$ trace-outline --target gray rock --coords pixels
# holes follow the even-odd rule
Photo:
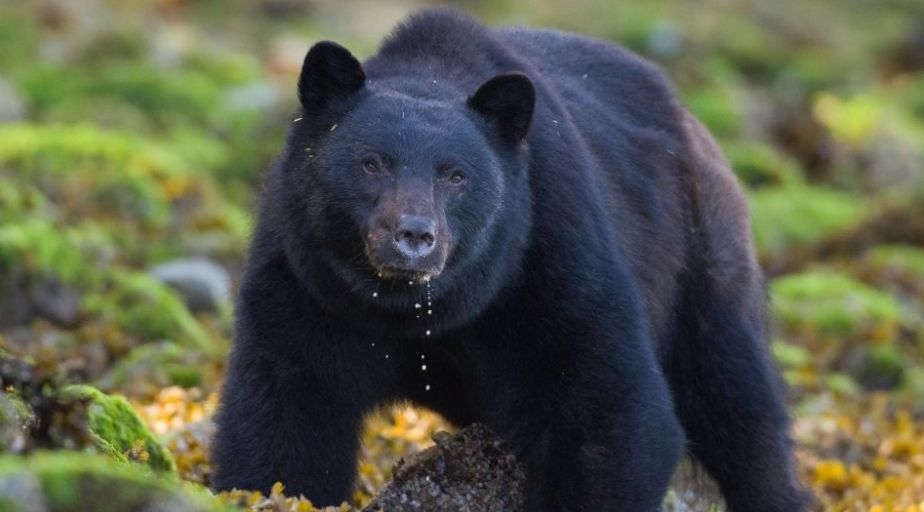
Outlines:
[[[7,79],[0,77],[0,123],[19,121],[25,118],[26,114],[26,106],[21,96],[12,83]]]
[[[172,260],[152,268],[148,273],[154,278],[166,284],[175,290],[184,300],[190,311],[194,313],[205,312],[218,312],[228,304],[230,299],[231,280],[226,270],[221,266],[209,260],[198,258]]]
[[[5,392],[0,392],[0,452],[16,454],[22,454],[26,449],[29,442],[28,438],[29,426],[33,424],[34,418],[26,405],[19,399],[12,395]]]
[[[26,471],[3,476],[0,480],[0,501],[13,508],[3,510],[15,510],[21,512],[45,512],[49,510],[40,480],[35,474]]]

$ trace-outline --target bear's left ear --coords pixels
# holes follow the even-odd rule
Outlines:
[[[365,75],[359,62],[347,49],[332,41],[322,41],[314,45],[306,54],[298,83],[298,94],[300,101],[306,112],[316,112],[331,100],[349,95],[361,89],[365,82]]]
[[[503,139],[512,146],[521,142],[527,135],[533,113],[535,100],[535,92],[533,84],[528,77],[520,73],[497,75],[485,82],[467,102],[468,106],[496,124]]]

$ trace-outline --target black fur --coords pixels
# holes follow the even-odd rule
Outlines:
[[[270,177],[238,304],[235,344],[223,393],[214,448],[214,488],[268,489],[277,479],[321,506],[347,500],[355,478],[358,432],[364,415],[379,405],[406,399],[433,409],[459,425],[481,421],[507,439],[528,470],[528,510],[658,510],[679,457],[688,449],[718,481],[732,511],[797,511],[805,507],[792,467],[787,415],[777,377],[763,343],[763,289],[741,192],[709,134],[682,108],[658,68],[611,44],[557,32],[527,29],[489,29],[451,11],[427,11],[403,23],[362,67],[341,47],[323,42],[310,51],[299,86],[305,118],[293,125],[286,148]],[[390,269],[376,250],[388,246],[387,220],[409,210],[434,219],[443,260]],[[429,307],[424,277],[431,275]]]

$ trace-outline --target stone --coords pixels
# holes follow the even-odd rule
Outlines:
[[[192,313],[211,312],[218,312],[228,304],[230,299],[231,280],[226,270],[221,266],[209,260],[200,258],[190,258],[170,261],[156,266],[149,270],[149,274],[155,279],[162,282],[172,288],[182,297],[188,308]]]

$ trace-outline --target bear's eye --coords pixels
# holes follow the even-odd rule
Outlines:
[[[456,185],[460,185],[465,181],[466,177],[462,172],[458,171],[453,171],[448,180],[450,184]]]
[[[369,174],[378,174],[380,171],[380,167],[379,163],[376,158],[370,157],[363,160],[362,165],[365,172]]]

